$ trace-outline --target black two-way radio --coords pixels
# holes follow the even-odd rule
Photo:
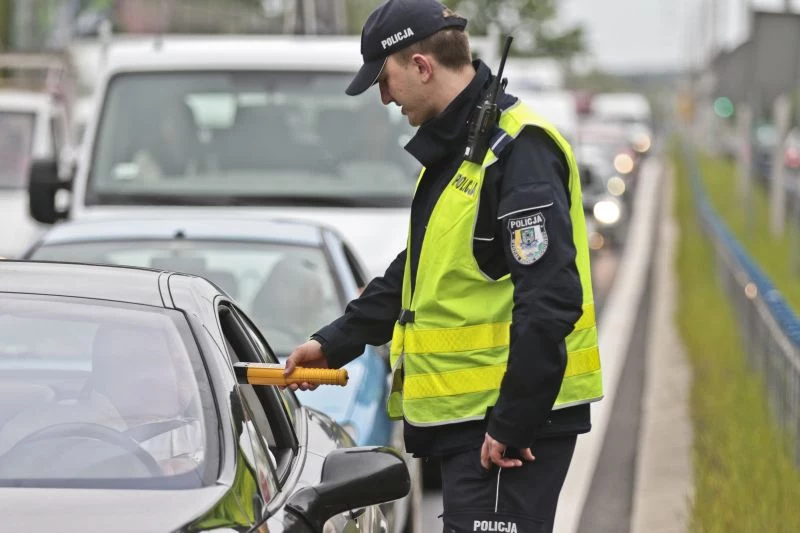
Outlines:
[[[504,67],[513,38],[509,35],[506,39],[500,65],[496,76],[487,92],[483,101],[479,105],[470,124],[467,144],[464,155],[466,160],[474,163],[481,164],[485,156],[492,131],[498,120],[498,111],[496,101],[501,84],[505,87],[506,80],[502,80]]]

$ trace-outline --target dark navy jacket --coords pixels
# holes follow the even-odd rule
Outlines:
[[[485,420],[431,427],[418,427],[405,422],[406,449],[418,456],[440,456],[481,446],[486,430],[500,442],[517,448],[532,446],[537,438],[587,432],[590,428],[589,405],[551,411],[566,367],[565,339],[581,312],[582,292],[577,268],[569,212],[568,169],[564,155],[546,132],[529,126],[501,152],[499,161],[487,169],[481,196],[472,252],[483,272],[496,279],[510,273],[515,288],[508,367],[496,405],[488,411]],[[421,126],[405,148],[427,168],[414,196],[411,211],[411,283],[415,283],[421,246],[427,224],[437,200],[463,160],[469,122],[492,78],[489,67],[476,61],[476,77],[442,113]],[[321,342],[330,367],[341,367],[363,352],[365,344],[381,345],[389,341],[401,308],[401,292],[406,253],[404,249],[383,274],[370,282],[359,298],[350,302],[344,315],[312,336]],[[507,217],[553,203],[540,210],[546,217],[547,249],[542,257],[530,265],[521,264],[513,255]],[[513,96],[501,93],[497,104],[504,109],[517,101]]]

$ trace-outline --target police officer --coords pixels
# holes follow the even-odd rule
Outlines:
[[[423,165],[413,200],[407,245],[382,276],[372,280],[358,299],[350,302],[344,315],[319,331],[291,354],[286,364],[288,374],[295,366],[341,367],[362,353],[366,344],[382,345],[391,339],[393,385],[387,406],[390,416],[403,419],[406,450],[418,456],[441,458],[444,532],[479,531],[552,532],[557,502],[579,434],[590,430],[589,403],[602,397],[602,388],[587,243],[578,171],[570,146],[550,124],[514,96],[501,91],[497,101],[501,113],[482,164],[464,160],[470,126],[494,76],[483,62],[471,60],[465,20],[434,0],[388,0],[370,15],[362,31],[361,52],[365,62],[345,92],[354,96],[377,84],[384,105],[397,104],[417,131],[405,148]]]

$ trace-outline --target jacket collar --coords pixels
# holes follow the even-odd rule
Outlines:
[[[479,102],[480,97],[492,79],[492,75],[488,66],[478,59],[472,63],[476,71],[476,75],[463,91],[459,93],[441,113],[420,126],[417,132],[404,148],[425,167],[433,166],[464,152],[468,135],[468,123]]]

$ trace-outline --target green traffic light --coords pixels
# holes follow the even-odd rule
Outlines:
[[[734,106],[730,99],[726,97],[718,97],[714,102],[713,107],[715,112],[719,117],[724,118],[728,118],[732,116],[734,112]]]

